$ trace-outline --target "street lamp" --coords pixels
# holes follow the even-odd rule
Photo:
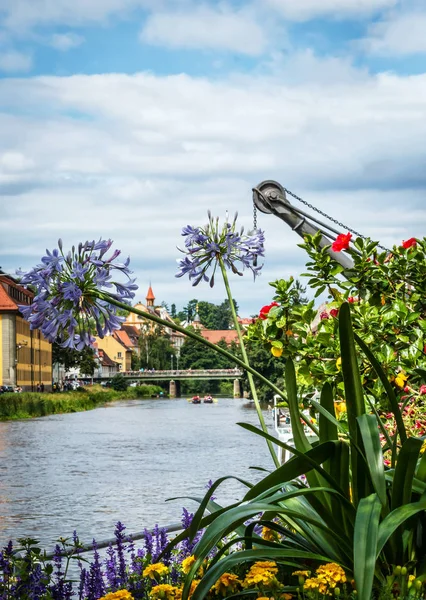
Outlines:
[[[171,354],[171,369],[173,372],[173,354]]]

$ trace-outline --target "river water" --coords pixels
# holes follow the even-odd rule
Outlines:
[[[192,405],[184,399],[155,399],[116,402],[88,412],[58,415],[24,421],[0,422],[0,544],[23,537],[35,537],[48,550],[60,536],[70,536],[75,528],[83,542],[113,537],[114,524],[120,519],[126,526],[128,533],[150,528],[156,523],[163,525],[179,522],[183,505],[192,511],[196,508],[195,502],[184,500],[166,502],[167,498],[178,496],[203,496],[207,482],[228,474],[238,476],[252,482],[259,480],[262,474],[248,467],[257,466],[272,469],[273,465],[264,439],[237,426],[237,422],[257,424],[257,414],[252,405],[243,400],[219,399],[217,404]],[[218,493],[218,502],[229,503],[242,496],[245,488],[235,482],[226,482]],[[271,429],[273,420],[266,411],[265,417]]]

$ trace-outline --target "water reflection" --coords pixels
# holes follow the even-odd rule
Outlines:
[[[69,536],[75,528],[84,541],[112,537],[115,521],[122,520],[130,531],[139,531],[156,523],[165,524],[179,521],[182,505],[193,509],[195,505],[189,501],[165,502],[171,496],[201,496],[208,481],[230,473],[254,482],[261,477],[260,472],[249,470],[249,466],[273,467],[265,441],[237,426],[237,422],[257,423],[257,416],[251,405],[242,400],[220,399],[217,405],[191,405],[185,399],[165,400],[121,401],[89,412],[52,416],[38,419],[0,423],[0,543],[24,536],[35,536],[47,548],[60,536]],[[218,495],[218,500],[225,503],[242,496],[243,488],[235,482],[226,482]]]

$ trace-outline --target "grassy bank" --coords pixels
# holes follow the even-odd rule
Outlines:
[[[38,393],[34,392],[8,393],[0,395],[0,421],[30,418],[62,413],[69,413],[90,410],[116,400],[146,398],[153,396],[164,390],[158,386],[152,385],[143,385],[135,388],[129,388],[125,391],[115,391],[111,389],[105,389],[100,386],[95,386],[67,392],[57,393]]]

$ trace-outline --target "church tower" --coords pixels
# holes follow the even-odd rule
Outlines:
[[[154,307],[155,296],[154,296],[152,288],[150,283],[146,298],[146,306],[149,307]]]

